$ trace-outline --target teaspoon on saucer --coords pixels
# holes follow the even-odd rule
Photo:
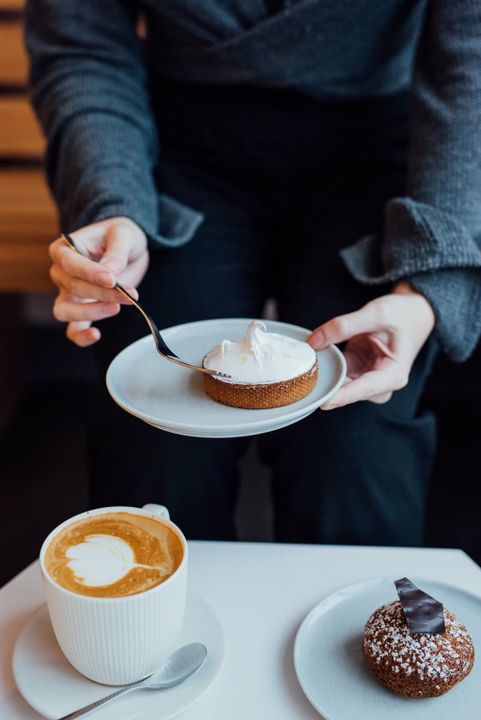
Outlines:
[[[130,301],[142,315],[147,323],[153,336],[156,348],[160,355],[169,361],[180,366],[206,374],[221,377],[225,379],[231,379],[230,375],[200,366],[194,365],[180,359],[167,345],[155,323],[151,316],[147,313],[137,300],[120,284],[116,283],[114,288],[130,300]],[[71,249],[75,250],[78,254],[83,255],[71,235],[62,232],[62,237]]]
[[[160,667],[152,674],[144,679],[121,688],[117,691],[70,714],[64,716],[59,720],[75,720],[82,717],[108,703],[124,694],[140,689],[160,690],[170,688],[180,684],[193,675],[202,665],[207,655],[207,648],[202,643],[192,643],[182,647],[168,657]]]

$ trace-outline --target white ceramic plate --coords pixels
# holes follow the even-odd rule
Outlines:
[[[57,644],[46,608],[44,604],[28,621],[18,637],[13,656],[13,672],[18,689],[28,703],[45,717],[53,719],[61,717],[109,694],[117,689],[94,683],[77,672],[68,662]],[[199,671],[180,686],[160,691],[141,690],[124,696],[89,715],[96,720],[118,720],[125,717],[131,720],[163,720],[174,717],[192,705],[207,692],[220,671],[224,656],[224,635],[218,619],[211,607],[195,594],[190,593],[188,597],[184,629],[180,645],[191,642],[202,642],[208,648],[208,656]]]
[[[209,398],[204,391],[201,374],[176,366],[160,357],[156,351],[152,337],[148,336],[137,341],[126,348],[112,361],[107,373],[107,387],[112,397],[124,410],[158,428],[174,433],[196,437],[217,438],[248,436],[272,431],[291,424],[309,415],[336,393],[344,380],[346,369],[343,355],[336,347],[332,346],[318,353],[319,378],[316,388],[304,398],[284,407],[260,410],[247,410],[225,406]],[[180,325],[161,331],[168,345],[182,358],[200,366],[206,353],[223,339],[237,339],[244,336],[249,320],[236,318],[210,320]],[[266,321],[268,331],[284,334],[304,341],[309,335],[308,330],[296,326],[274,321]]]
[[[325,598],[305,618],[297,634],[294,649],[294,663],[298,679],[308,699],[325,720],[452,720],[457,717],[466,720],[479,720],[481,704],[481,661],[477,659],[469,676],[445,695],[437,698],[415,699],[398,696],[382,686],[372,675],[362,657],[361,648],[364,625],[371,613],[381,605],[397,598],[393,580],[379,579],[350,586]],[[443,583],[411,578],[418,586],[440,601],[465,624],[473,639],[476,652],[481,652],[481,599],[465,591]]]

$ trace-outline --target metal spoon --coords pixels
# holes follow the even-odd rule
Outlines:
[[[58,720],[76,720],[119,697],[134,690],[142,689],[159,690],[173,687],[183,682],[197,671],[203,663],[207,655],[207,648],[201,643],[192,643],[182,647],[167,658],[164,662],[153,674],[142,680],[123,687],[117,691],[72,713],[62,717]]]
[[[128,298],[142,315],[147,323],[153,336],[156,348],[159,354],[170,362],[202,373],[220,377],[226,379],[231,379],[230,375],[203,367],[194,365],[182,360],[168,347],[154,321],[134,297],[120,284],[116,283],[114,288]],[[72,236],[66,233],[62,233],[62,237],[71,249],[75,250],[79,255],[84,255],[77,246]]]

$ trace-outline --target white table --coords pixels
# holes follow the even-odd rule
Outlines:
[[[371,548],[239,543],[190,542],[190,585],[216,609],[223,625],[226,638],[226,659],[220,675],[207,695],[182,716],[182,720],[246,720],[320,720],[300,690],[293,670],[292,647],[297,628],[304,615],[321,599],[330,592],[357,581],[382,576],[396,577],[409,576],[446,581],[481,595],[481,569],[460,550]],[[39,720],[40,716],[27,705],[16,690],[11,671],[11,655],[17,634],[29,616],[44,600],[38,564],[33,563],[0,591],[0,720]]]

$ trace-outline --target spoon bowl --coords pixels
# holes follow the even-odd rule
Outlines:
[[[193,675],[201,666],[207,656],[207,649],[202,643],[191,643],[180,648],[167,658],[159,668],[147,677],[137,682],[123,687],[111,694],[76,711],[60,718],[60,720],[76,720],[87,715],[102,706],[127,693],[140,689],[158,690],[167,689],[179,685]]]
[[[161,689],[174,686],[184,681],[200,668],[204,661],[207,655],[207,649],[202,643],[192,643],[182,647],[167,658],[161,666],[154,673],[143,680],[143,687],[154,690]]]

